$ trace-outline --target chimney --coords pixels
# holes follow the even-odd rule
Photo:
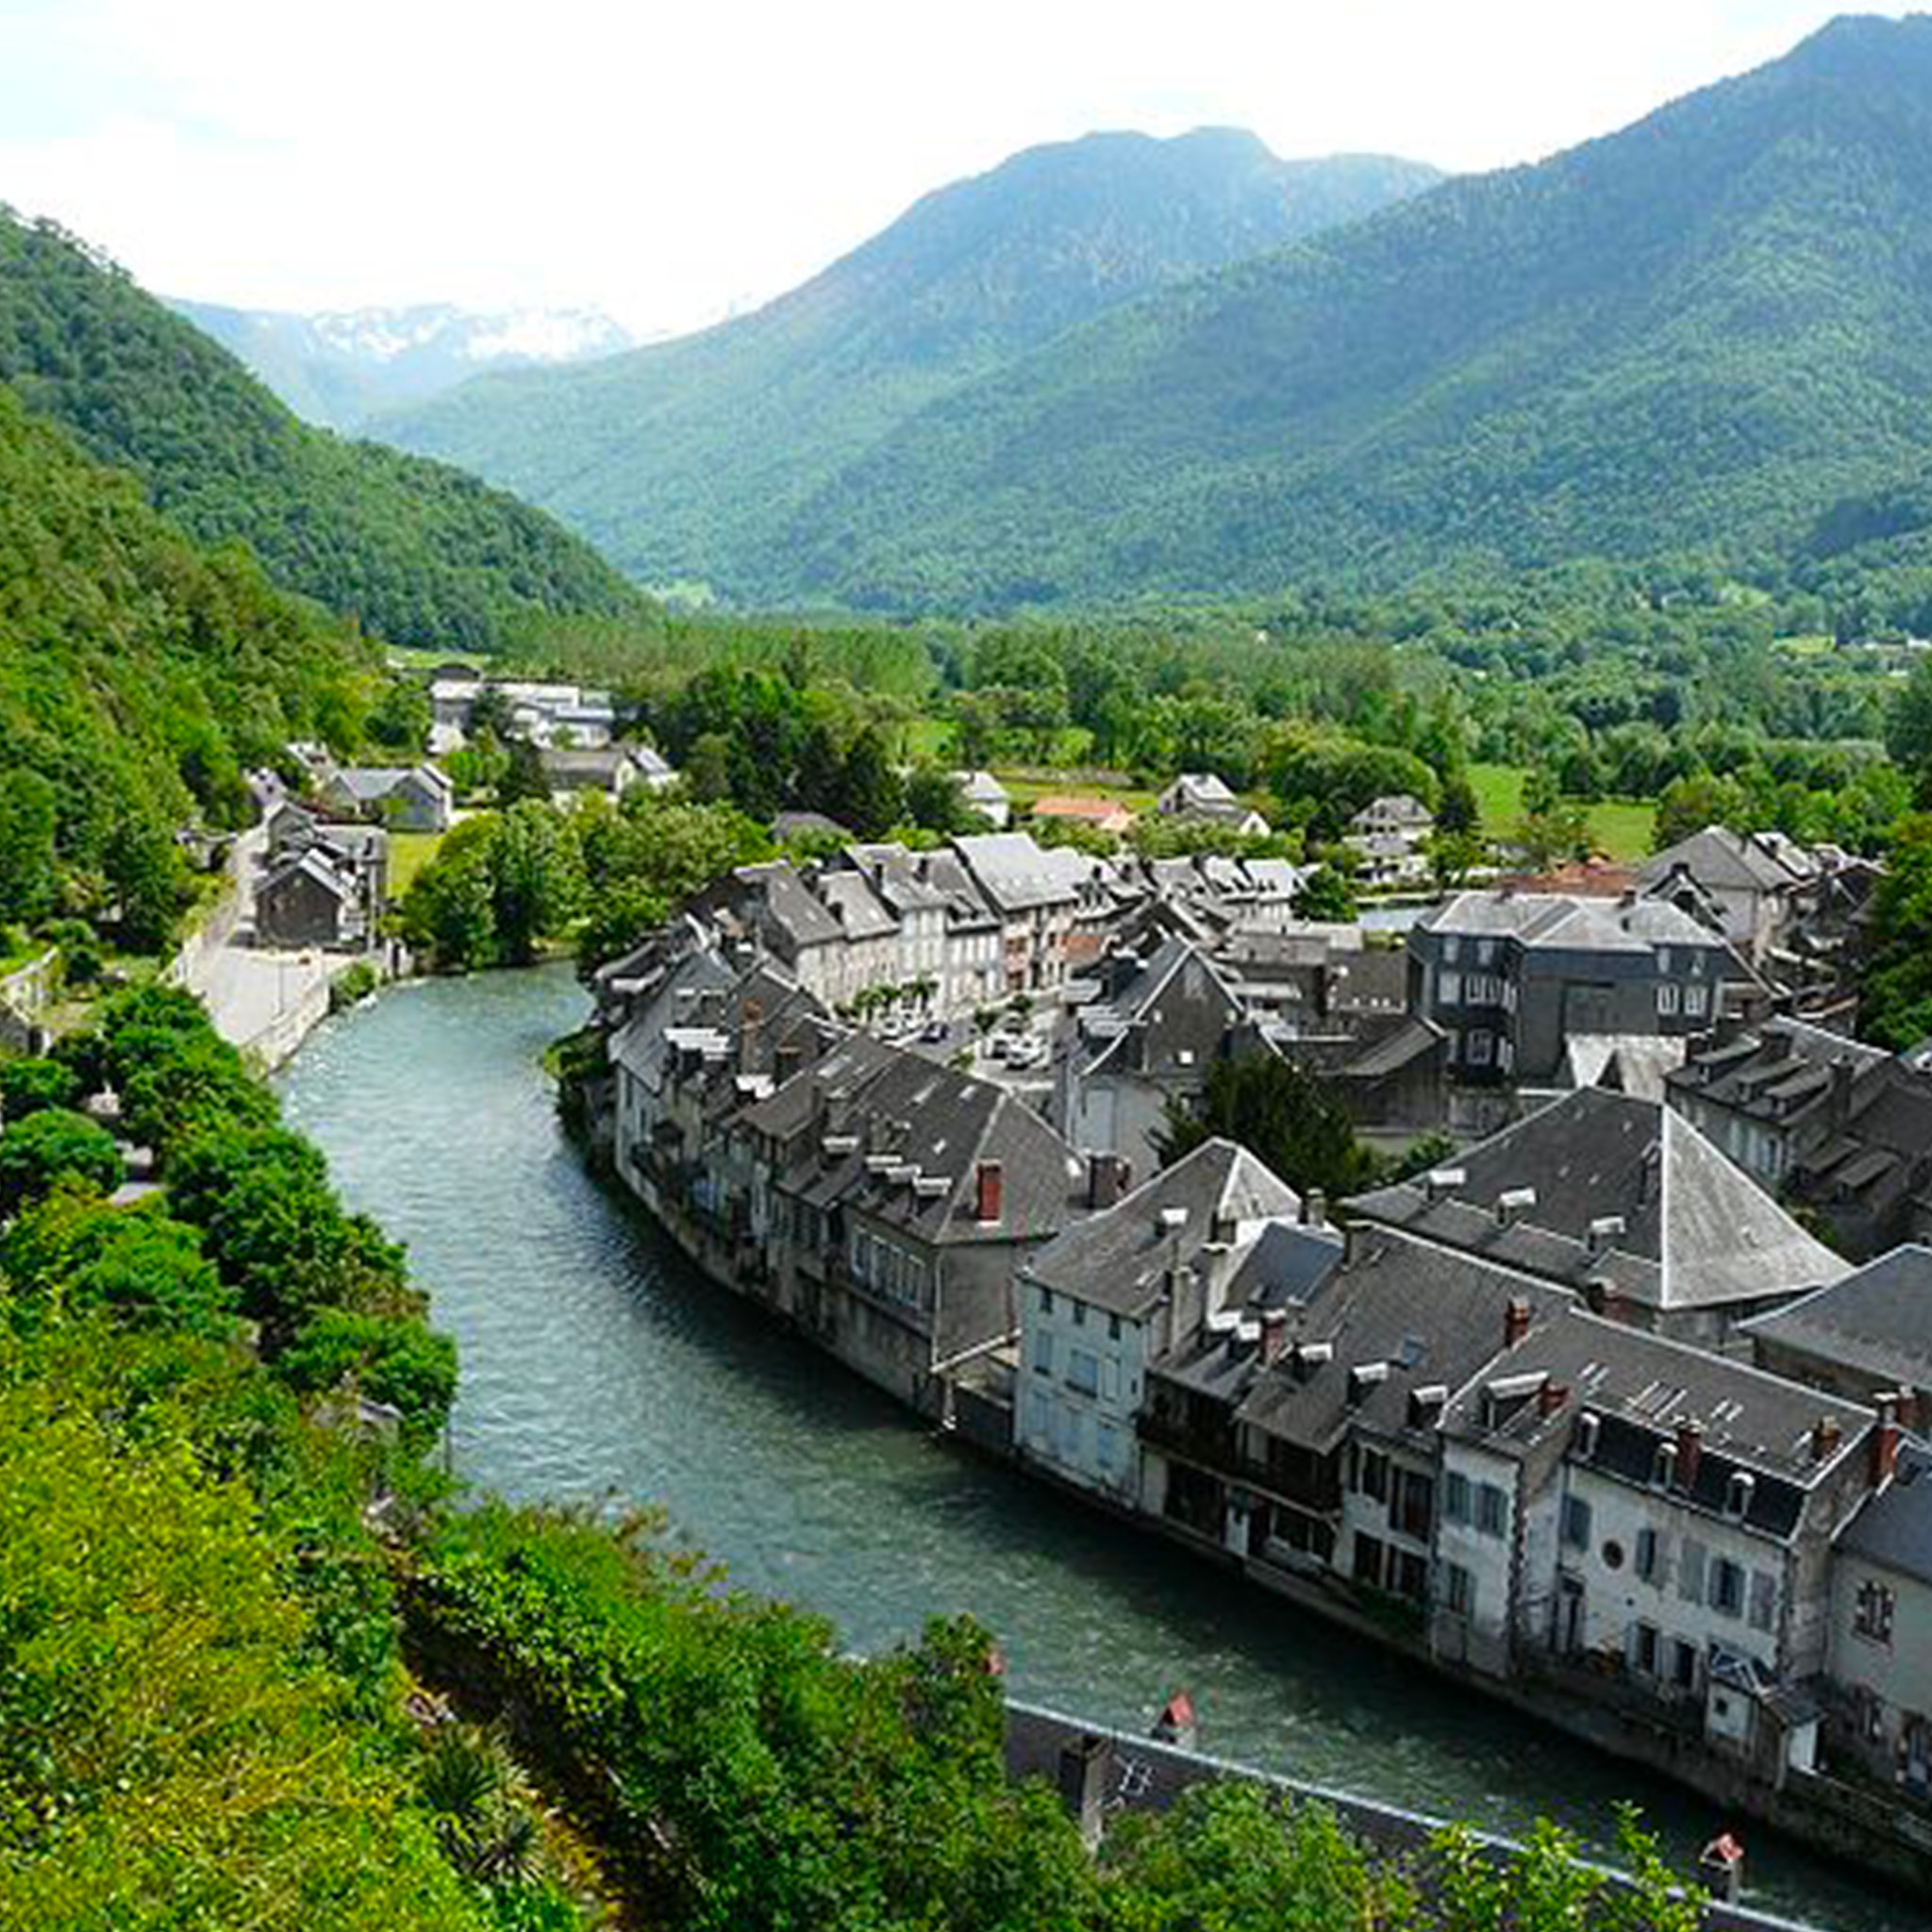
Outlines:
[[[1507,1227],[1513,1224],[1537,1205],[1537,1193],[1535,1188],[1526,1187],[1504,1191],[1499,1194],[1495,1206],[1495,1219],[1499,1226]]]
[[[1896,1413],[1896,1395],[1884,1393],[1875,1399],[1877,1417],[1871,1435],[1871,1485],[1875,1490],[1883,1487],[1890,1478],[1895,1469],[1901,1435]]]
[[[1274,1366],[1281,1359],[1287,1341],[1288,1318],[1286,1310],[1271,1309],[1262,1314],[1259,1345],[1259,1362],[1264,1367]]]
[[[1319,1188],[1309,1188],[1306,1192],[1303,1199],[1301,1219],[1304,1225],[1319,1228],[1327,1225],[1326,1202],[1324,1191]]]
[[[1828,1098],[1828,1120],[1833,1130],[1842,1129],[1850,1119],[1852,1093],[1856,1079],[1856,1070],[1848,1057],[1834,1060],[1831,1067],[1831,1082]]]
[[[1692,1419],[1684,1419],[1676,1425],[1674,1468],[1676,1484],[1687,1494],[1695,1489],[1701,1465],[1703,1428],[1700,1423]]]
[[[1102,1211],[1117,1204],[1125,1190],[1125,1163],[1120,1155],[1109,1152],[1099,1152],[1089,1156],[1088,1204],[1091,1209]]]
[[[782,1086],[800,1071],[804,1057],[802,1046],[796,1041],[787,1041],[779,1044],[774,1053],[774,1084]]]
[[[1003,1166],[998,1160],[980,1160],[975,1168],[975,1219],[982,1224],[998,1224],[1002,1218],[1003,1195]]]
[[[1112,1746],[1104,1737],[1087,1732],[1062,1745],[1058,1757],[1058,1779],[1059,1796],[1090,1851],[1098,1846],[1104,1828],[1106,1802],[1112,1771]]]
[[[1838,1453],[1842,1441],[1841,1426],[1835,1416],[1824,1414],[1816,1419],[1810,1433],[1810,1455],[1813,1461],[1821,1464],[1829,1460]]]
[[[1531,1324],[1531,1307],[1526,1298],[1513,1297],[1506,1305],[1504,1329],[1504,1348],[1514,1349],[1527,1338]]]
[[[1570,1392],[1567,1385],[1546,1380],[1538,1391],[1537,1406],[1539,1415],[1546,1419],[1557,1413],[1566,1404]]]
[[[1196,1742],[1197,1729],[1194,1708],[1188,1693],[1182,1690],[1171,1697],[1157,1719],[1150,1735],[1155,1741],[1174,1745],[1183,1750],[1191,1750]]]
[[[1180,1266],[1170,1269],[1166,1277],[1173,1305],[1173,1345],[1177,1348],[1191,1343],[1207,1320],[1206,1285],[1191,1267]]]

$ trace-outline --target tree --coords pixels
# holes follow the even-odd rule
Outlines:
[[[1301,883],[1292,902],[1295,917],[1303,920],[1342,924],[1354,922],[1358,912],[1353,883],[1341,870],[1332,865],[1323,864],[1313,869]]]
[[[1478,834],[1480,827],[1480,807],[1474,789],[1466,773],[1458,770],[1444,779],[1437,817],[1438,831],[1452,834]]]
[[[121,1184],[125,1168],[111,1134],[83,1115],[61,1108],[43,1109],[0,1133],[0,1212],[12,1214],[26,1203],[43,1197],[61,1180],[71,1178],[91,1185],[106,1195]]]
[[[1913,777],[1920,804],[1932,808],[1932,655],[1922,654],[1909,677],[1894,700],[1884,729],[1887,748],[1893,760]]]
[[[968,806],[959,784],[951,772],[935,764],[921,764],[908,775],[905,785],[905,812],[910,823],[941,835],[956,836],[974,829],[979,818]]]
[[[553,790],[544,770],[541,750],[528,738],[517,737],[508,742],[507,765],[498,785],[498,802],[505,808],[525,800],[549,802]]]
[[[290,1386],[305,1393],[322,1393],[351,1384],[359,1393],[399,1410],[407,1431],[419,1441],[434,1438],[446,1420],[457,1391],[458,1363],[454,1342],[416,1320],[404,1320],[327,1307],[305,1324],[277,1360],[277,1370]]]
[[[69,1065],[46,1058],[25,1058],[0,1063],[0,1114],[9,1125],[47,1108],[73,1109],[82,1096],[79,1078]]]
[[[0,774],[0,919],[33,923],[42,918],[55,907],[59,879],[58,865],[58,797],[53,783],[36,772],[18,768]]]
[[[1902,819],[1887,857],[1887,871],[1876,894],[1869,964],[1864,978],[1860,1016],[1861,1029],[1867,1038],[1895,1050],[1907,1050],[1932,1037],[1932,812]]]
[[[405,897],[402,911],[403,933],[412,946],[431,955],[441,968],[459,971],[489,963],[494,957],[497,941],[493,854],[500,820],[492,813],[461,821],[443,840],[435,856],[414,878]]]
[[[882,735],[869,726],[850,743],[841,766],[833,817],[863,838],[878,838],[901,818],[905,803],[904,788],[891,763]]]
[[[429,697],[424,687],[411,678],[391,677],[366,721],[365,732],[372,742],[391,751],[418,758],[427,746],[433,719]]]
[[[1291,1187],[1302,1191],[1319,1188],[1333,1199],[1356,1191],[1374,1176],[1374,1158],[1358,1144],[1345,1110],[1318,1076],[1265,1049],[1215,1062],[1198,1102],[1171,1101],[1156,1147],[1163,1165],[1171,1165],[1209,1139],[1226,1139],[1242,1145]]]
[[[501,957],[512,963],[528,963],[544,939],[560,931],[576,911],[582,886],[580,860],[558,811],[548,804],[527,799],[510,807],[500,818],[489,853],[494,935]]]

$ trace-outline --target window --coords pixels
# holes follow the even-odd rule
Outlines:
[[[1677,1689],[1687,1691],[1694,1690],[1697,1676],[1698,1653],[1695,1645],[1682,1639],[1676,1639],[1672,1641],[1672,1680]]]
[[[1659,1016],[1670,1017],[1676,1015],[1679,1009],[1679,989],[1674,982],[1663,981],[1657,986],[1657,1008]]]
[[[1658,1673],[1661,1640],[1660,1632],[1653,1625],[1641,1622],[1632,1628],[1630,1658],[1632,1669],[1646,1676],[1655,1677]]]
[[[1072,1314],[1074,1326],[1085,1326],[1087,1309],[1084,1302],[1075,1299],[1072,1303]]]
[[[1101,1361],[1101,1395],[1105,1401],[1114,1402],[1119,1400],[1121,1374],[1119,1362],[1110,1357]]]
[[[1360,1454],[1357,1475],[1357,1487],[1360,1492],[1378,1502],[1387,1502],[1389,1491],[1389,1463],[1386,1455],[1379,1451],[1365,1449]]]
[[[1445,1521],[1465,1524],[1470,1519],[1470,1483],[1465,1474],[1452,1471],[1444,1474],[1443,1513]]]
[[[1110,1313],[1108,1319],[1108,1340],[1116,1343],[1121,1340],[1122,1326],[1120,1316]]]
[[[1040,1287],[1037,1291],[1039,1311],[1043,1314],[1052,1315],[1054,1303],[1052,1291],[1044,1287]]]
[[[1089,1351],[1075,1348],[1069,1351],[1066,1369],[1067,1384],[1077,1392],[1091,1396],[1098,1394],[1099,1377],[1098,1357]]]
[[[1705,1547],[1696,1541],[1687,1538],[1684,1542],[1678,1579],[1679,1595],[1685,1602],[1698,1603],[1705,1601],[1705,1573],[1707,1554]]]
[[[1500,1538],[1506,1534],[1507,1499],[1502,1489],[1494,1484],[1481,1483],[1476,1490],[1476,1526],[1485,1535]]]
[[[1591,1511],[1588,1502],[1577,1496],[1565,1496],[1562,1508],[1561,1530],[1563,1543],[1573,1548],[1586,1550],[1590,1547],[1591,1528]]]
[[[1096,1459],[1102,1469],[1110,1473],[1119,1470],[1121,1459],[1121,1433],[1117,1426],[1106,1421],[1100,1421],[1096,1430]]]
[[[1494,1038],[1488,1030],[1474,1029],[1467,1034],[1465,1041],[1466,1063],[1475,1067],[1487,1067],[1492,1063]]]
[[[1382,1583],[1383,1544],[1374,1538],[1357,1533],[1354,1542],[1353,1574],[1356,1581],[1378,1590]]]
[[[1869,1578],[1858,1587],[1853,1628],[1859,1636],[1889,1647],[1891,1643],[1895,1604],[1895,1594],[1888,1586]]]
[[[1636,1541],[1635,1571],[1638,1577],[1646,1582],[1657,1583],[1661,1581],[1662,1566],[1659,1536],[1653,1528],[1639,1529]]]
[[[1453,963],[1457,959],[1459,952],[1459,940],[1454,936],[1447,936],[1443,941],[1442,958],[1446,963]]]
[[[1050,1435],[1051,1406],[1048,1398],[1041,1391],[1036,1390],[1031,1394],[1028,1407],[1029,1433],[1036,1441],[1046,1441]]]
[[[1043,1375],[1052,1374],[1054,1363],[1054,1337],[1051,1331],[1041,1331],[1036,1339],[1034,1368],[1036,1373]]]
[[[1426,1474],[1397,1469],[1393,1473],[1391,1511],[1392,1524],[1401,1533],[1416,1541],[1426,1542],[1431,1537],[1434,1504],[1434,1482]]]
[[[1466,1567],[1453,1563],[1443,1565],[1443,1600],[1446,1607],[1451,1613],[1466,1616],[1473,1612],[1474,1601],[1474,1576]]]
[[[1729,1558],[1719,1557],[1710,1564],[1708,1607],[1723,1616],[1737,1617],[1742,1613],[1745,1589],[1745,1572]]]
[[[1449,1006],[1459,1005],[1462,1000],[1462,977],[1458,973],[1445,972],[1441,976],[1441,1003]]]
[[[1707,1010],[1708,991],[1703,984],[1693,983],[1685,987],[1683,1002],[1685,1014],[1689,1017],[1696,1018],[1705,1016]]]
[[[1754,1570],[1750,1576],[1749,1621],[1754,1628],[1768,1633],[1774,1629],[1775,1617],[1776,1579],[1772,1574]]]

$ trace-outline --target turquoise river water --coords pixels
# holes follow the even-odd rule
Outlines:
[[[566,969],[551,968],[406,986],[318,1031],[280,1081],[290,1117],[325,1148],[344,1195],[409,1244],[417,1278],[462,1350],[463,1382],[452,1439],[458,1474],[508,1497],[661,1505],[675,1536],[725,1560],[738,1582],[822,1610],[857,1649],[891,1645],[936,1612],[971,1611],[997,1631],[1018,1692],[1105,1722],[1141,1729],[1176,1688],[1193,1696],[1205,1751],[1507,1832],[1547,1813],[1603,1845],[1615,1799],[1633,1794],[1682,1857],[1724,1822],[1707,1807],[1454,1687],[1432,1680],[1313,1618],[933,1439],[891,1402],[697,1275],[647,1224],[593,1183],[558,1130],[541,1057],[547,1043],[580,1022],[585,1002]],[[1930,1924],[1932,1920],[1757,1830],[1746,1829],[1754,1903],[1852,1932]]]

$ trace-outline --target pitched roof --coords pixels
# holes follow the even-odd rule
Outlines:
[[[1169,1268],[1193,1265],[1203,1246],[1234,1234],[1241,1243],[1253,1242],[1269,1218],[1298,1216],[1300,1198],[1249,1152],[1225,1140],[1210,1140],[1142,1184],[1112,1207],[1077,1222],[1032,1257],[1024,1272],[1030,1281],[1112,1312],[1140,1318],[1149,1311],[1161,1294]]]
[[[1926,1584],[1932,1584],[1932,1446],[1907,1441],[1901,1446],[1894,1475],[1885,1488],[1869,1497],[1837,1541],[1839,1549]]]
[[[1639,886],[1646,891],[1661,883],[1680,867],[1701,885],[1713,890],[1773,891],[1784,890],[1793,884],[1793,873],[1753,841],[1726,828],[1713,824],[1653,856],[1638,869]]]
[[[1464,891],[1417,920],[1414,930],[1449,936],[1512,939],[1524,947],[1632,954],[1646,952],[1660,943],[1706,948],[1723,947],[1724,941],[1712,931],[1674,906],[1654,899],[1619,902],[1564,894],[1527,893],[1504,891]]]
[[[1065,849],[1042,848],[1023,831],[960,837],[952,841],[953,847],[985,894],[1003,911],[1029,910],[1046,905],[1071,903],[1078,897],[1080,883],[1091,874],[1093,861]]]
[[[1756,1340],[1791,1348],[1903,1387],[1932,1390],[1932,1246],[1907,1245],[1896,1248],[1801,1300],[1740,1324]]]
[[[1351,1205],[1371,1220],[1412,1230],[1457,1249],[1488,1256],[1577,1290],[1598,1277],[1639,1304],[1664,1311],[1764,1298],[1836,1281],[1848,1268],[1680,1116],[1646,1099],[1596,1087],[1569,1093],[1445,1163],[1438,1174],[1371,1191]],[[1531,1197],[1505,1220],[1500,1200],[1526,1190]]]
[[[1787,1536],[1796,1524],[1804,1495],[1850,1454],[1873,1417],[1868,1408],[1714,1354],[1593,1316],[1573,1306],[1533,1330],[1486,1374],[1460,1389],[1442,1415],[1444,1433],[1523,1454],[1551,1441],[1582,1455],[1573,1431],[1584,1412],[1598,1417],[1599,1431],[1590,1466],[1641,1487],[1652,1486],[1657,1444],[1674,1440],[1680,1425],[1696,1424],[1702,1447],[1698,1474],[1686,1499],[1715,1515],[1724,1512],[1731,1474],[1740,1470],[1776,1481],[1757,1483],[1744,1520],[1769,1534]],[[1814,1425],[1823,1418],[1836,1425],[1824,1458],[1814,1454]]]

